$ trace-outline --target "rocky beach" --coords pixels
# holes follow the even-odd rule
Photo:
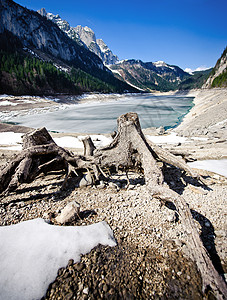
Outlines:
[[[75,200],[80,206],[80,214],[66,224],[72,226],[83,226],[105,221],[113,231],[117,246],[109,247],[100,245],[82,257],[79,263],[69,260],[67,265],[56,271],[56,280],[51,283],[43,299],[198,299],[204,299],[201,283],[201,277],[187,247],[188,235],[171,203],[162,204],[159,199],[152,197],[145,187],[143,175],[129,172],[129,185],[127,185],[127,175],[123,172],[113,175],[108,183],[101,182],[96,186],[89,186],[85,183],[82,187],[76,188],[75,178],[70,179],[66,190],[61,189],[65,174],[59,172],[42,175],[29,184],[21,184],[16,191],[0,197],[0,226],[6,226],[37,218],[48,219],[52,224],[59,225],[55,218],[61,213],[66,205]],[[190,92],[187,96],[195,96],[194,105],[178,127],[164,132],[154,129],[143,129],[144,134],[163,148],[192,162],[196,160],[223,160],[223,169],[226,169],[227,149],[227,89],[205,89]],[[217,271],[226,279],[227,269],[227,246],[226,237],[227,219],[226,215],[227,177],[216,171],[199,170],[206,184],[202,185],[179,169],[169,166],[165,180],[169,187],[184,197],[190,209],[204,245],[208,252]],[[35,102],[28,97],[18,104],[18,98],[7,98],[0,108],[0,115],[6,111],[15,114],[27,113],[31,110],[60,109],[61,103],[37,97]],[[8,145],[0,141],[1,168],[21,151],[14,149],[15,144]],[[0,132],[27,133],[31,128],[10,124],[0,123]],[[50,133],[54,140],[69,137],[78,138],[79,134]],[[77,154],[83,154],[83,147],[70,145],[67,148]],[[94,141],[104,141],[103,136],[111,141],[110,134],[94,137]],[[208,294],[208,299],[213,299],[212,293]]]

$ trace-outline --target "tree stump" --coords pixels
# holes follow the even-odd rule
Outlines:
[[[205,293],[208,289],[212,289],[217,299],[224,299],[227,294],[226,284],[222,278],[215,269],[201,240],[195,225],[189,208],[183,197],[171,190],[164,181],[164,177],[162,171],[158,165],[159,161],[172,165],[185,171],[191,176],[200,180],[199,175],[189,167],[183,160],[164,150],[151,142],[147,141],[141,129],[137,113],[128,113],[118,117],[118,132],[111,144],[100,149],[95,149],[91,139],[86,138],[84,142],[85,148],[84,156],[73,155],[72,153],[58,146],[53,140],[45,128],[40,129],[28,134],[24,137],[23,151],[0,172],[0,192],[9,192],[17,188],[20,183],[32,181],[38,174],[48,172],[57,169],[61,169],[67,172],[66,181],[72,172],[85,172],[90,173],[93,183],[100,180],[100,176],[104,175],[103,168],[128,169],[142,169],[144,175],[146,186],[153,197],[157,197],[165,201],[170,201],[174,203],[179,215],[180,220],[184,226],[189,238],[188,246],[191,256],[196,263],[201,275],[203,282],[203,290]]]

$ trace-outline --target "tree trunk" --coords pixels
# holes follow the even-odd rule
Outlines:
[[[87,136],[83,139],[82,140],[84,147],[84,156],[93,156],[93,153],[96,148],[94,145],[92,140],[90,136]]]
[[[73,169],[73,173],[87,171],[91,176],[94,183],[104,174],[102,168],[130,169],[142,169],[143,171],[147,188],[153,197],[157,197],[165,201],[172,201],[175,205],[182,223],[188,235],[190,241],[188,245],[192,258],[194,259],[201,274],[203,282],[203,291],[206,292],[210,287],[214,292],[217,299],[224,299],[227,294],[226,285],[215,269],[203,245],[195,225],[189,208],[183,197],[182,197],[168,187],[164,181],[164,177],[161,170],[158,165],[158,160],[186,171],[191,176],[200,180],[199,175],[187,166],[185,162],[151,142],[147,141],[141,130],[137,113],[128,113],[118,117],[118,132],[111,144],[100,149],[95,148],[90,138],[86,138],[83,142],[85,146],[84,156],[77,156],[62,148],[57,146],[45,128],[39,129],[25,135],[23,141],[23,152],[4,168],[0,174],[0,192],[4,191],[9,192],[13,190],[21,183],[33,180],[36,176],[42,172],[46,173],[54,169],[60,169],[68,171],[65,182]]]

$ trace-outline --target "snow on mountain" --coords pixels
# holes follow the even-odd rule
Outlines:
[[[172,90],[176,89],[179,83],[190,75],[186,73],[183,70],[176,66],[167,64],[163,61],[151,62],[147,62],[145,63],[140,60],[135,60],[131,59],[129,60],[124,60],[112,66],[108,66],[117,78],[125,81],[138,88],[149,91],[158,90],[163,91]]]
[[[167,67],[168,65],[163,61],[157,61],[153,63],[156,67]]]
[[[81,45],[82,45],[87,48],[98,56],[102,60],[105,65],[116,64],[114,63],[118,62],[118,57],[112,53],[112,52],[104,42],[102,39],[96,39],[95,33],[94,33],[92,29],[86,26],[84,27],[80,25],[79,25],[75,27],[71,27],[69,23],[66,21],[61,19],[61,18],[58,14],[56,15],[49,13],[46,12],[45,8],[43,8],[38,11],[41,15],[46,17],[50,20],[57,24],[59,28],[67,34],[71,39],[75,40]]]
[[[195,72],[204,71],[210,69],[211,69],[211,67],[201,66],[193,70],[190,68],[186,68],[183,70],[191,75]]]

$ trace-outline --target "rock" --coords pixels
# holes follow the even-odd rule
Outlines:
[[[117,190],[118,192],[119,190],[119,186],[111,181],[111,182],[108,183],[109,187]]]
[[[165,130],[163,126],[159,126],[161,127],[157,128],[157,134],[159,135],[163,135],[165,132]]]
[[[206,220],[205,225],[206,227],[210,227],[210,223],[207,221]]]
[[[100,183],[97,187],[97,188],[102,189],[106,188],[105,187],[105,185],[104,181],[100,181]]]
[[[84,175],[82,179],[80,180],[79,185],[80,188],[90,186],[88,185],[92,185],[92,179],[90,173],[89,173],[85,175]]]
[[[88,295],[89,291],[88,287],[87,287],[83,289],[83,294],[84,294]]]
[[[135,189],[135,185],[130,184],[127,189],[130,190],[131,190]]]
[[[74,216],[79,216],[80,210],[80,204],[75,201],[71,201],[73,202],[68,203],[62,211],[60,215],[55,218],[55,220],[59,223],[63,224],[68,222],[74,219],[76,217]]]

